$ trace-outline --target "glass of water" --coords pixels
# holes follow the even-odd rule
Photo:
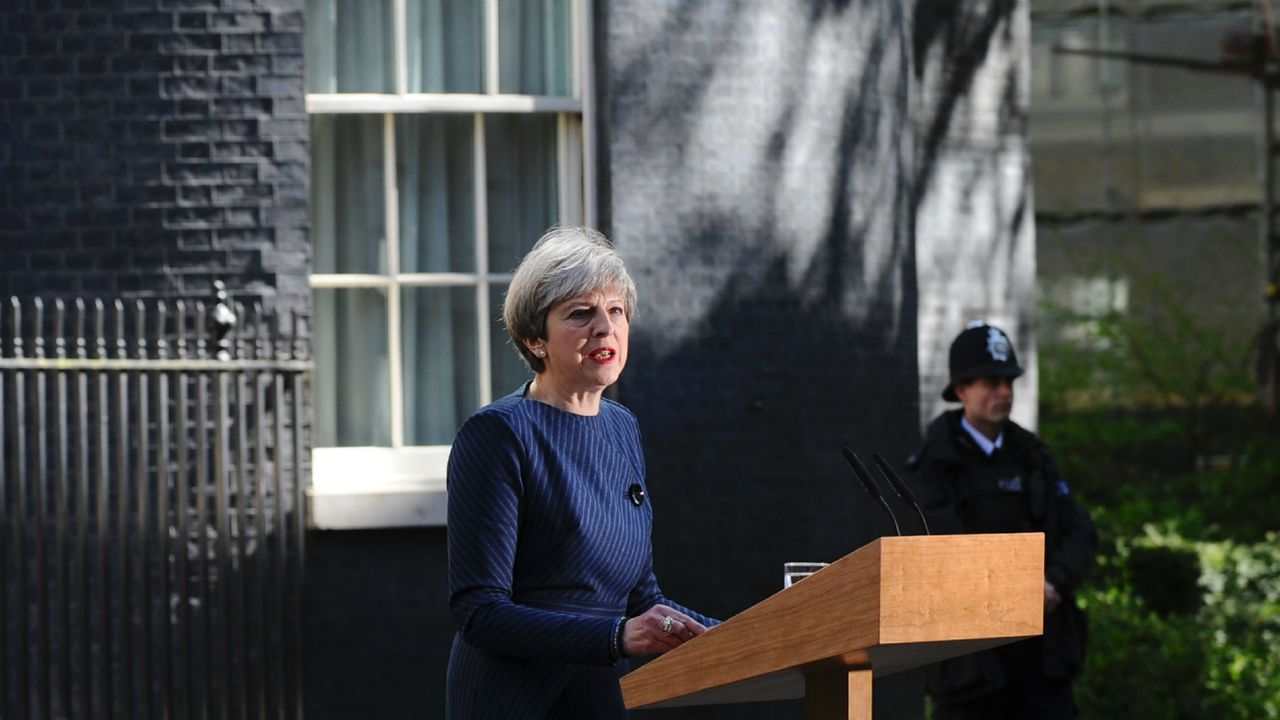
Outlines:
[[[783,588],[788,588],[803,579],[813,574],[826,567],[830,563],[818,562],[786,562],[784,565]]]

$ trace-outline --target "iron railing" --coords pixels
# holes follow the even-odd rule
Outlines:
[[[0,582],[0,716],[7,720],[62,718],[290,718],[302,718],[300,599],[304,553],[307,412],[311,365],[296,314],[286,318],[230,303],[220,288],[218,302],[8,299],[0,329]]]

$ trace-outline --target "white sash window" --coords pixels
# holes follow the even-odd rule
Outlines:
[[[549,225],[592,223],[587,132],[589,126],[586,0],[307,0],[307,109],[310,116],[315,378],[314,522],[321,528],[443,523],[443,478],[449,443],[462,421],[479,407],[515,389],[528,373],[510,347],[499,319],[502,298],[516,262]]]

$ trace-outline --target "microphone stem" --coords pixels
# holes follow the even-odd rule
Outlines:
[[[882,495],[877,498],[886,511],[893,523],[895,531],[898,536],[902,535],[898,522],[890,507]]]
[[[931,535],[927,522],[923,513],[918,503],[913,502],[912,506],[915,510],[920,518],[926,535]]]

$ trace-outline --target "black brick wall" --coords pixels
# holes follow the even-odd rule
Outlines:
[[[443,717],[446,666],[455,627],[447,609],[448,586],[445,528],[418,528],[414,529],[312,532],[308,535],[304,671],[307,720],[417,720]]]
[[[307,129],[303,90],[304,0],[115,0],[111,2],[10,0],[0,5],[0,289],[0,294],[208,296],[213,278],[223,279],[234,294],[259,296],[300,309],[308,308]]]
[[[655,567],[668,595],[715,616],[727,617],[780,590],[784,561],[832,561],[892,529],[852,477],[839,452],[842,446],[904,458],[918,437],[912,197],[914,164],[910,4],[821,2],[792,4],[636,0],[596,3],[604,191],[601,212],[637,280],[640,302],[632,327],[631,360],[618,388],[619,399],[637,414],[644,434],[655,519]],[[907,673],[877,682],[876,717],[920,718],[922,707],[918,675]],[[799,702],[648,712],[652,718],[769,718],[802,716]]]

